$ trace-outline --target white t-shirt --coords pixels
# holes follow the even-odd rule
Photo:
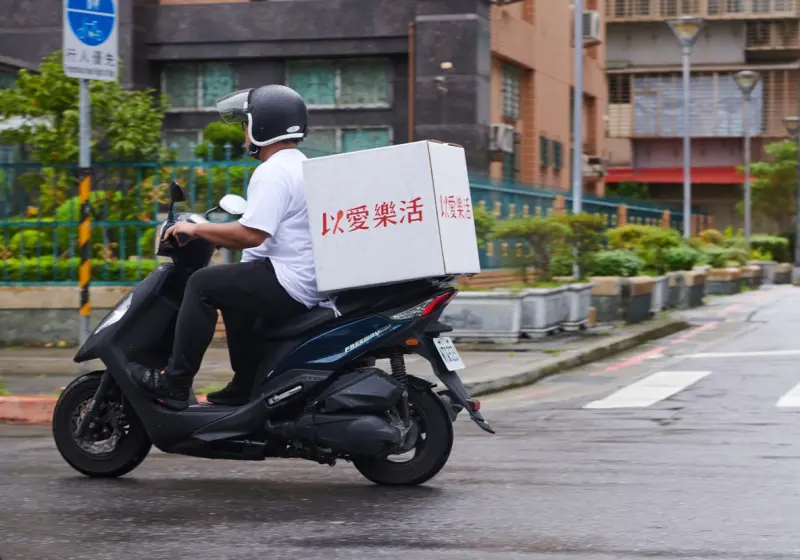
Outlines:
[[[247,211],[238,221],[245,226],[265,232],[270,235],[261,245],[243,251],[242,262],[258,260],[269,258],[274,266],[277,279],[291,297],[310,308],[317,306],[324,298],[317,291],[312,244],[308,220],[302,164],[306,157],[299,149],[284,149],[276,153],[255,169],[247,188]]]

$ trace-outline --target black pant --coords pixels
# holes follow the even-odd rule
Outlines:
[[[268,259],[262,261],[210,266],[194,273],[187,283],[182,304],[178,315],[173,350],[167,370],[175,384],[190,386],[201,365],[205,351],[212,341],[218,316],[217,309],[222,312],[231,362],[235,375],[235,384],[243,389],[249,389],[255,375],[264,344],[254,334],[253,325],[259,318],[267,325],[274,325],[307,311],[306,306],[292,298],[278,282],[272,263]]]

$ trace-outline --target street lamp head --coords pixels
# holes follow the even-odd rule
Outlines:
[[[683,16],[668,22],[674,34],[684,49],[691,49],[704,25],[704,21],[702,18],[687,16]]]
[[[735,74],[734,77],[739,88],[745,98],[749,98],[749,96],[760,80],[760,74],[757,72],[748,70],[744,70]]]
[[[791,137],[796,139],[800,133],[800,117],[796,116],[789,116],[783,118],[786,129]]]

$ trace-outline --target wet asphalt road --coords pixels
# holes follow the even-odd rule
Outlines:
[[[791,389],[800,382],[798,332],[800,328],[800,290],[784,291],[779,296],[726,313],[712,310],[690,337],[685,332],[607,362],[592,365],[523,389],[484,400],[484,412],[499,432],[492,437],[460,417],[455,450],[443,472],[427,486],[414,489],[384,489],[367,484],[349,464],[331,468],[295,461],[241,463],[182,458],[154,452],[133,475],[118,481],[92,481],[74,475],[59,457],[45,428],[0,427],[0,557],[4,559],[284,559],[385,558],[505,560],[528,559],[600,560],[615,559],[682,559],[769,560],[800,559],[800,512],[797,485],[800,475],[800,397],[792,401]],[[697,381],[683,388],[674,380],[688,370]],[[637,399],[642,408],[616,408]],[[583,408],[595,402],[608,408]],[[678,391],[661,399],[670,386]]]

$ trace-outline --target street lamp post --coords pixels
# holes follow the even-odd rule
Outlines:
[[[685,16],[668,21],[670,26],[681,46],[682,50],[683,82],[683,103],[684,111],[683,126],[684,130],[683,141],[684,190],[683,213],[683,236],[688,239],[691,235],[691,146],[689,113],[690,97],[690,56],[695,42],[704,25],[704,19],[695,17]]]
[[[751,205],[751,177],[750,173],[751,155],[751,137],[749,121],[750,115],[750,102],[752,92],[760,80],[760,74],[753,71],[745,70],[735,74],[735,80],[743,96],[744,159],[745,169],[744,168],[745,181],[744,185],[745,225],[745,238],[747,247],[749,252],[751,244],[752,222]]]
[[[787,130],[791,138],[797,143],[798,155],[796,198],[795,235],[794,261],[793,278],[794,283],[800,276],[800,117],[796,116],[783,118]]]

